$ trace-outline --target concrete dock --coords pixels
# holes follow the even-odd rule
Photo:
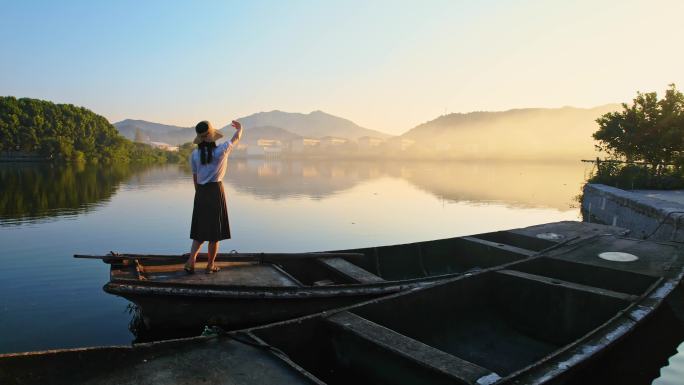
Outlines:
[[[617,226],[629,229],[631,237],[655,240],[684,242],[684,190],[634,190],[628,191],[600,184],[587,184],[584,189],[584,195],[582,201],[582,213],[585,221]]]

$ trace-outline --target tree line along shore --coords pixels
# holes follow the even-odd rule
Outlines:
[[[8,96],[0,98],[0,157],[5,160],[44,160],[64,162],[85,162],[97,164],[147,163],[147,164],[185,161],[189,146],[183,146],[182,151],[176,152],[167,152],[145,144],[135,143],[121,136],[116,128],[105,118],[85,108],[67,104],[57,104],[42,100]]]

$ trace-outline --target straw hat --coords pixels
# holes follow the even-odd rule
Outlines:
[[[199,144],[202,142],[214,142],[224,136],[213,128],[212,124],[208,121],[202,121],[197,124],[195,128],[197,135],[193,141],[194,144]]]

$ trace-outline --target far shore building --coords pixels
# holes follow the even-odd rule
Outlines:
[[[346,144],[350,141],[348,139],[330,136],[326,136],[326,137],[321,138],[321,147],[324,148],[332,148],[341,146]]]
[[[299,153],[311,151],[317,148],[321,145],[321,140],[312,138],[298,138],[290,141],[289,143],[290,151],[294,153]]]
[[[256,145],[251,145],[247,146],[246,153],[249,156],[276,156],[282,153],[283,149],[282,142],[276,139],[260,138],[262,139],[258,139]]]
[[[163,151],[176,152],[179,150],[179,146],[174,146],[167,143],[150,141],[149,143],[152,147],[163,150]]]
[[[262,138],[257,140],[257,146],[262,147],[278,147],[282,146],[282,144],[280,140],[274,139],[266,139]]]

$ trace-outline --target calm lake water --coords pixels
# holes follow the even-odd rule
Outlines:
[[[589,170],[582,163],[479,163],[231,160],[225,182],[233,240],[221,243],[222,250],[291,252],[349,248],[427,240],[506,229],[556,221],[581,219],[576,198]],[[193,191],[191,176],[185,167],[171,165],[144,169],[24,164],[0,164],[0,321],[0,353],[96,345],[129,344],[134,338],[127,328],[131,319],[127,301],[101,291],[108,278],[108,266],[98,261],[72,259],[73,254],[104,254],[110,251],[148,253],[187,253]],[[684,377],[684,345],[654,383],[662,385],[681,384]]]

